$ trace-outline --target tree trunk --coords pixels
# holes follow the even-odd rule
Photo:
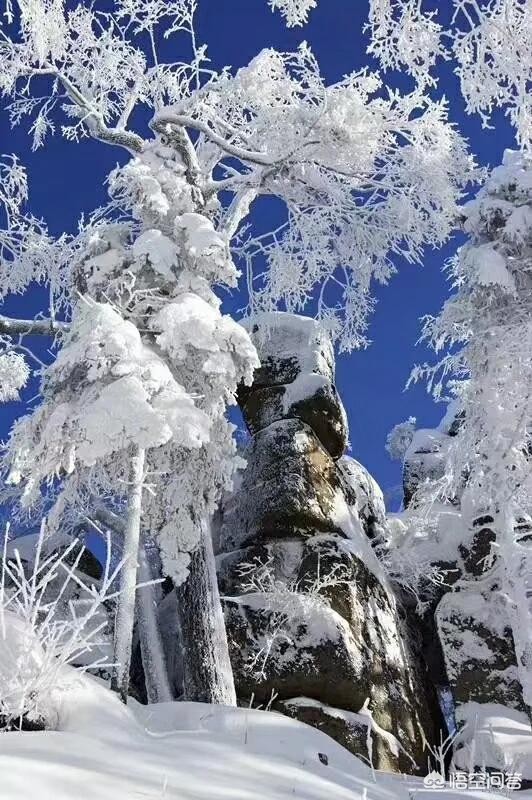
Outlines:
[[[186,581],[176,588],[178,603],[178,619],[183,650],[184,688],[184,700],[235,706],[237,701],[232,669],[230,661],[224,618],[218,588],[214,555],[209,523],[202,519],[199,545],[191,556],[190,573]]]
[[[157,609],[162,597],[159,583],[148,584],[155,579],[161,577],[160,563],[158,571],[149,561],[143,541],[139,545],[139,555],[137,601],[137,616],[141,654],[145,677],[146,690],[149,703],[168,702],[174,699],[170,686],[165,656],[157,616]],[[126,525],[123,519],[101,505],[95,512],[96,518],[111,530],[115,538],[120,537],[120,546],[114,544],[113,551],[124,551],[123,544],[126,532]]]
[[[111,688],[120,694],[122,700],[126,704],[128,694],[133,632],[135,613],[135,602],[141,523],[143,479],[144,475],[145,451],[141,448],[136,448],[131,456],[130,485],[123,553],[124,561],[120,576],[120,587],[115,628],[114,659],[117,665],[111,683]]]
[[[169,683],[165,655],[157,618],[157,603],[154,584],[141,586],[137,589],[137,607],[138,627],[142,659],[148,703],[170,702],[174,699]],[[146,584],[154,579],[143,544],[141,542],[139,550],[139,584]]]

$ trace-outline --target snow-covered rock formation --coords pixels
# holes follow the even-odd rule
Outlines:
[[[381,491],[363,467],[344,453],[349,439],[345,412],[334,386],[334,358],[331,344],[314,320],[279,313],[258,318],[250,331],[262,362],[253,386],[242,391],[239,401],[252,436],[244,456],[248,463],[239,488],[225,504],[220,535],[219,574],[238,696],[242,703],[266,704],[319,728],[380,769],[410,772],[426,768],[425,742],[437,741],[442,723],[435,692],[427,678],[418,643],[401,612],[386,575],[371,545],[385,536],[385,512]]]

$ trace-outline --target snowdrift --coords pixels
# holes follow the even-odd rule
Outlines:
[[[275,713],[190,703],[169,703],[144,707],[134,702],[127,708],[97,680],[66,668],[61,688],[53,697],[59,721],[59,730],[42,733],[6,733],[0,739],[1,800],[27,800],[31,797],[47,800],[132,800],[150,798],[157,800],[313,800],[408,800],[413,790],[420,800],[434,794],[423,790],[421,781],[377,774],[327,736],[312,728]],[[450,795],[477,800],[488,793],[470,791],[464,793],[439,790],[436,795],[442,799]],[[520,800],[532,793],[524,792],[519,795]]]

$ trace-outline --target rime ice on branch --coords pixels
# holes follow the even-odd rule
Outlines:
[[[430,9],[430,4],[414,0],[369,0],[369,25],[370,38],[368,53],[376,57],[384,70],[393,69],[410,74],[418,85],[436,86],[438,77],[437,66],[441,60],[453,61],[468,112],[479,114],[488,128],[494,110],[504,108],[521,146],[530,148],[532,141],[532,6],[528,0],[453,0],[441,9]],[[307,0],[269,0],[271,7],[280,9],[288,26],[301,25],[308,21],[309,11],[318,4]],[[450,10],[450,19],[444,19]]]

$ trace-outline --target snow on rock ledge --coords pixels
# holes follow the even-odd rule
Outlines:
[[[310,426],[322,445],[334,459],[339,458],[346,449],[348,440],[348,428],[346,414],[334,385],[334,355],[331,341],[318,322],[309,318],[279,312],[261,315],[246,323],[261,362],[251,387],[241,387],[239,398],[245,420],[252,433],[256,433],[274,422],[284,419],[297,418]]]
[[[461,587],[459,591],[446,594],[437,607],[436,616],[439,634],[443,648],[447,670],[455,702],[460,709],[471,701],[484,703],[495,702],[520,711],[525,711],[519,679],[511,629],[506,608],[507,601],[499,586],[496,578],[485,580],[482,585],[472,584]]]
[[[311,427],[322,444],[335,459],[341,456],[346,448],[348,435],[347,420],[344,409],[334,385],[319,375],[313,373],[299,375],[292,383],[276,386],[260,388],[248,393],[246,402],[242,406],[243,415],[251,432],[258,432],[272,423],[283,419],[296,418],[306,423]]]
[[[318,729],[326,728],[330,733],[334,731],[334,739],[367,763],[372,763],[375,769],[392,772],[402,752],[405,757],[407,770],[412,766],[400,743],[393,735],[386,732],[372,719],[372,715],[364,707],[358,712],[352,712],[326,705],[306,697],[297,697],[282,702],[283,713]]]
[[[314,373],[323,377],[329,381],[334,383],[334,353],[331,340],[320,324],[311,318],[282,312],[264,313],[245,321],[244,325],[248,330],[257,350],[262,366],[255,372],[254,388],[290,383],[300,375]]]
[[[493,770],[500,771],[506,774],[519,774],[523,777],[522,788],[532,789],[532,730],[529,717],[523,712],[495,703],[479,703],[474,701],[462,704],[457,712],[457,721],[462,729],[457,739],[454,761],[457,768],[469,771],[476,769],[484,771],[486,764]]]

